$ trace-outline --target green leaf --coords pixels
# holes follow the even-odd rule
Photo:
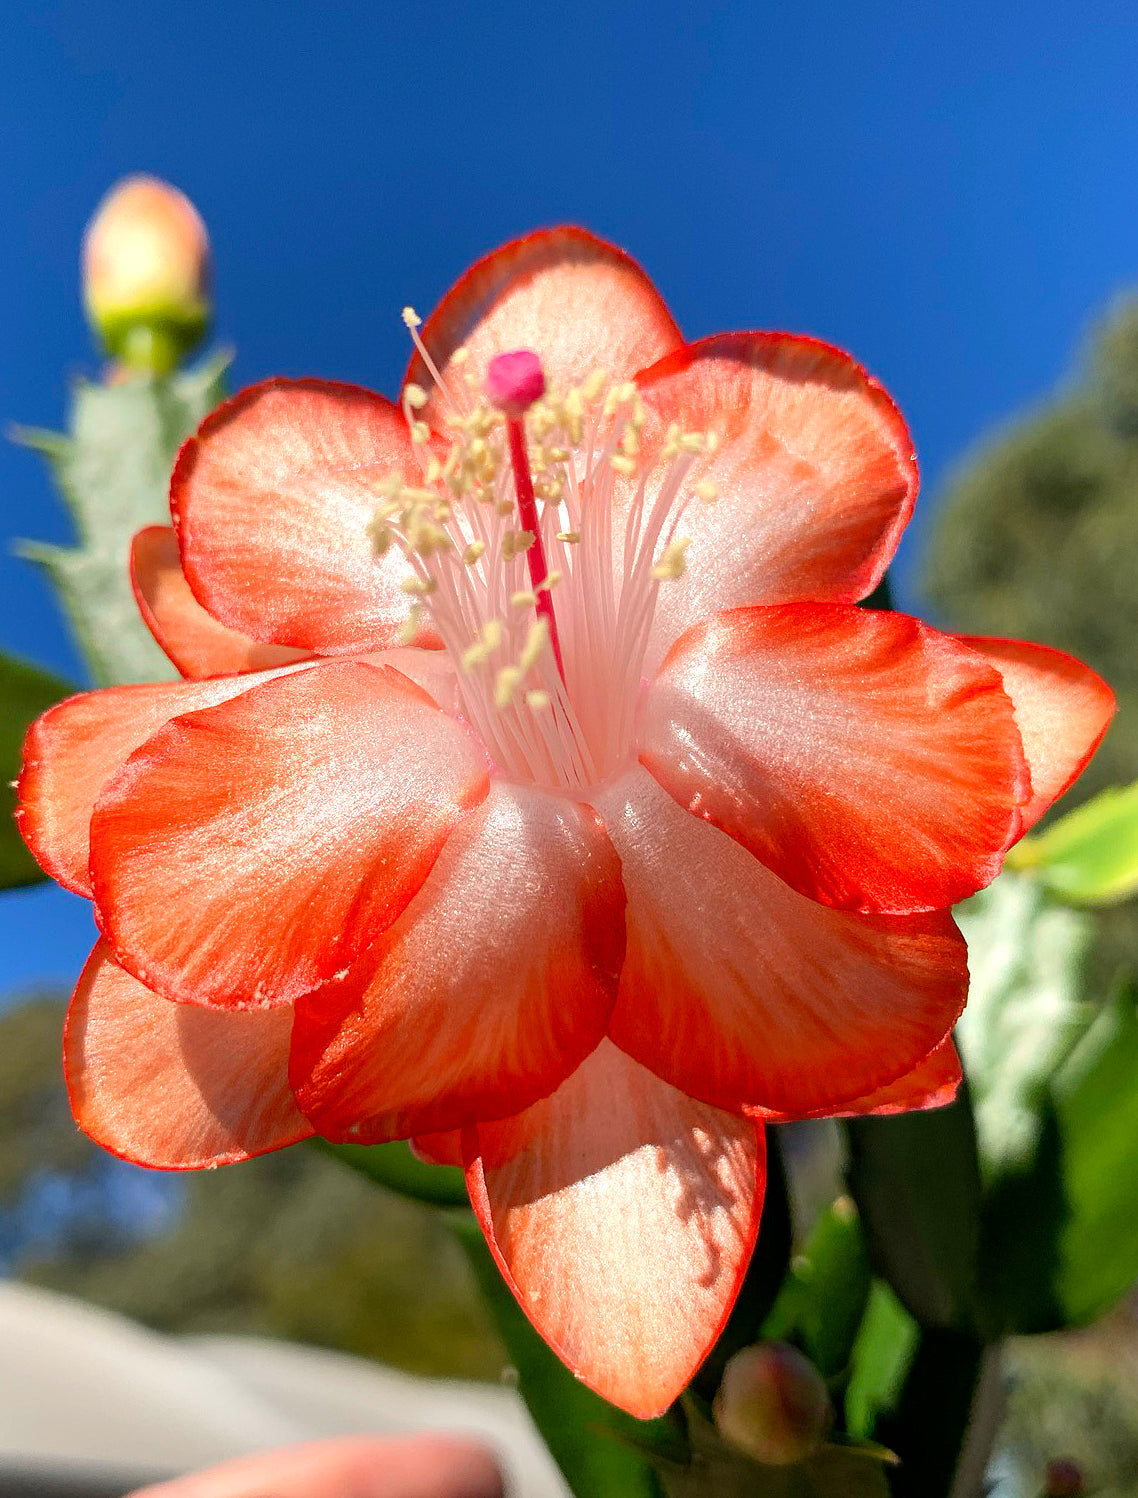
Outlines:
[[[1003,1330],[1022,1333],[1043,1332],[1093,1320],[1117,1303],[1138,1278],[1138,1017],[1133,990],[1127,990],[1102,1010],[1070,1057],[1052,1078],[1044,1107],[1038,1149],[1030,1162],[994,1183],[985,1204],[985,1293]]]
[[[176,673],[139,616],[127,574],[131,537],[146,524],[169,524],[168,486],[173,460],[182,442],[222,399],[226,359],[165,379],[136,378],[111,386],[82,382],[74,393],[69,436],[46,433],[17,433],[15,438],[43,454],[71,514],[79,544],[75,549],[26,542],[19,551],[44,569],[56,588],[97,685],[168,679]]]
[[[791,1341],[800,1347],[828,1380],[841,1375],[849,1364],[870,1292],[871,1280],[868,1254],[854,1202],[847,1197],[840,1199],[820,1215],[801,1253],[794,1258],[774,1307],[763,1328],[763,1336],[772,1340]]]
[[[849,1186],[859,1210],[875,1269],[887,1280],[910,1313],[923,1325],[945,1327],[970,1324],[979,1259],[981,1186],[972,1113],[965,1090],[948,1108],[891,1117],[852,1119],[845,1125],[850,1147]]]
[[[958,908],[955,914],[968,944],[970,976],[969,1001],[955,1033],[969,1079],[983,1176],[988,1182],[1032,1159],[1038,1145],[1043,1105],[1051,1076],[1093,1020],[1095,1009],[1082,995],[1083,966],[1095,932],[1090,916],[1057,906],[1034,878],[1006,871],[992,886]]]
[[[397,1142],[372,1146],[333,1144],[320,1138],[312,1142],[324,1152],[333,1155],[354,1170],[381,1185],[411,1199],[438,1206],[467,1206],[468,1198],[463,1171],[454,1167],[432,1165],[419,1160],[405,1143]]]
[[[1100,1015],[1054,1081],[1052,1092],[1062,1152],[1062,1173],[1068,1212],[1060,1236],[1058,1297],[1068,1323],[1086,1323],[1114,1305],[1138,1278],[1138,1011],[1132,986],[1121,993]]]
[[[585,1387],[553,1354],[527,1320],[501,1276],[471,1213],[452,1213],[448,1218],[466,1253],[518,1375],[519,1389],[539,1430],[577,1498],[663,1498],[657,1467],[680,1470],[689,1458],[684,1422],[677,1413],[643,1423],[623,1413]]]
[[[39,882],[45,877],[23,844],[14,820],[15,796],[12,784],[20,769],[22,744],[28,727],[43,711],[70,694],[72,689],[61,680],[28,664],[6,656],[0,656],[0,775],[3,803],[0,813],[0,889],[26,886]]]
[[[853,1349],[850,1376],[845,1398],[846,1426],[852,1435],[862,1438],[871,1437],[882,1413],[896,1407],[906,1374],[915,1354],[920,1336],[919,1327],[885,1283],[873,1281],[866,1309]]]
[[[1034,871],[1043,884],[1058,898],[1080,905],[1099,905],[1117,902],[1138,893],[1138,781],[1128,786],[1108,789],[1050,826],[1044,833],[1023,840],[1009,855],[1009,865]]]

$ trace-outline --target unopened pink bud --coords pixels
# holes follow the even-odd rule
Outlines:
[[[487,367],[484,384],[487,400],[509,417],[518,418],[545,393],[545,378],[540,359],[530,350],[519,350],[501,354],[491,359]]]
[[[772,1465],[788,1465],[803,1460],[818,1448],[831,1424],[832,1412],[828,1391],[820,1372],[798,1351],[784,1343],[766,1342],[742,1349],[728,1362],[713,1408],[715,1422],[724,1439],[757,1461]]]
[[[192,203],[178,190],[156,179],[142,176],[125,179],[106,196],[85,233],[82,256],[84,301],[91,320],[112,355],[132,367],[159,374],[168,372],[203,336],[209,321],[209,242],[206,228]]]

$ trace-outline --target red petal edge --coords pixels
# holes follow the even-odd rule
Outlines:
[[[273,668],[303,659],[307,653],[284,646],[266,645],[215,620],[195,598],[182,570],[174,528],[154,525],[138,532],[131,541],[130,572],[132,587],[140,613],[155,640],[184,678],[201,679]]]
[[[235,1013],[214,1012],[173,1003],[153,994],[114,962],[106,943],[98,943],[83,971],[68,1011],[64,1037],[64,1068],[72,1110],[79,1127],[104,1149],[135,1164],[166,1170],[190,1170],[234,1163],[310,1138],[313,1130],[294,1105],[287,1083],[287,1055],[292,1016],[288,1009]]]
[[[720,441],[715,452],[699,458],[690,477],[714,482],[719,496],[713,505],[689,505],[682,526],[691,546],[692,566],[659,594],[650,655],[657,660],[686,627],[716,612],[736,606],[801,601],[855,602],[867,596],[881,579],[913,511],[919,480],[912,440],[902,416],[881,385],[846,353],[814,339],[780,333],[735,333],[714,336],[672,352],[636,376],[650,418],[640,441],[647,462],[674,421],[687,430],[714,430]]]
[[[992,882],[1022,827],[1021,807],[1031,794],[1028,768],[1009,696],[998,671],[974,650],[910,617],[830,603],[800,603],[728,610],[690,628],[673,646],[644,699],[639,760],[681,805],[721,827],[800,893],[836,908],[896,915],[946,908]]]
[[[779,1123],[831,1117],[891,1116],[918,1111],[929,1111],[945,1107],[955,1101],[963,1076],[960,1060],[953,1041],[947,1038],[909,1073],[859,1099],[838,1108],[786,1114],[760,1108],[745,1108],[744,1113],[765,1123]]]
[[[1095,672],[1070,655],[1050,648],[1023,642],[986,638],[962,637],[960,642],[981,654],[1002,676],[1004,687],[1012,702],[1031,776],[1032,798],[1021,808],[1022,832],[1027,832],[1078,777],[1097,749],[1116,710],[1115,694]]]
[[[209,416],[180,450],[171,481],[170,502],[184,573],[195,597],[215,619],[264,643],[330,654],[358,654],[397,645],[408,616],[408,600],[401,585],[411,573],[397,547],[377,558],[368,530],[377,508],[377,482],[396,473],[417,479],[422,470],[401,413],[386,398],[358,387],[311,380],[271,380],[239,393]]]
[[[563,227],[534,233],[505,245],[480,260],[460,278],[420,329],[421,338],[445,380],[452,352],[463,344],[471,357],[464,371],[478,384],[491,356],[526,348],[540,355],[548,386],[558,389],[580,380],[600,365],[620,380],[682,343],[681,335],[650,279],[626,253],[579,228]],[[432,393],[422,418],[437,426],[443,403],[434,398],[432,378],[417,351],[411,358],[406,378]]]
[[[734,1305],[757,1235],[765,1185],[765,1141],[758,1125],[695,1102],[657,1078],[605,1041],[555,1094],[513,1119],[463,1130],[467,1183],[473,1209],[500,1270],[526,1316],[575,1376],[603,1397],[640,1419],[656,1418],[682,1392],[716,1341]],[[744,1173],[751,1184],[747,1203],[740,1183]],[[712,1162],[717,1137],[724,1149]]]

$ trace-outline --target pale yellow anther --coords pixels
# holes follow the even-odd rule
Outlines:
[[[657,581],[675,580],[682,576],[686,566],[685,553],[690,543],[687,538],[680,538],[670,543],[660,555],[651,571],[651,577]]]
[[[390,548],[394,538],[391,528],[385,524],[374,522],[368,527],[368,533],[372,543],[373,552],[376,557],[383,557]]]
[[[428,463],[426,474],[427,483],[436,484],[441,480],[443,470],[442,466],[437,457],[432,456]]]
[[[608,381],[608,372],[602,368],[595,368],[586,378],[583,382],[581,388],[584,399],[589,402],[593,402],[598,398]]]
[[[688,453],[703,453],[706,449],[706,434],[695,432],[684,432],[679,439],[679,445],[681,450]]]
[[[638,456],[640,449],[639,439],[635,430],[631,425],[625,429],[620,442],[620,446],[624,454],[630,457]]]
[[[609,459],[609,464],[612,469],[625,476],[630,476],[634,474],[636,469],[636,464],[634,459],[622,453],[615,453]]]
[[[494,690],[494,704],[500,711],[508,707],[520,683],[522,674],[518,667],[504,667],[499,670],[495,679]]]
[[[400,631],[397,642],[402,645],[409,645],[413,643],[420,633],[423,610],[421,605],[416,603],[410,611]]]
[[[538,585],[536,591],[540,593],[549,591],[562,581],[563,573],[559,570],[552,570]]]
[[[412,577],[404,580],[401,584],[401,588],[404,593],[414,596],[427,596],[435,592],[438,584],[432,579],[427,579],[416,577]]]
[[[538,619],[530,626],[525,643],[518,659],[518,668],[523,675],[534,667],[549,643],[550,633],[546,619]]]
[[[455,366],[461,368],[468,360],[470,356],[470,350],[465,346],[460,346],[452,353],[450,362]]]
[[[717,452],[721,446],[722,442],[722,435],[719,430],[712,428],[706,433],[707,447],[708,454],[713,454]]]
[[[556,419],[551,409],[545,401],[535,403],[526,414],[527,427],[535,440],[540,443],[549,435],[556,425]]]
[[[427,392],[417,383],[411,382],[404,388],[403,399],[406,404],[415,410],[421,409],[427,404],[428,398]]]
[[[482,628],[482,638],[488,650],[492,652],[500,648],[503,637],[503,626],[502,621],[496,618],[490,618]]]
[[[536,605],[537,597],[535,593],[531,591],[519,591],[512,594],[510,598],[510,603],[513,608],[518,609],[533,607]]]
[[[485,543],[481,541],[476,541],[469,544],[465,549],[463,553],[463,561],[467,567],[474,566],[484,553],[486,549]]]
[[[529,550],[535,540],[532,533],[528,531],[511,531],[506,534],[502,543],[502,552],[504,559],[511,560]]]
[[[580,533],[576,531],[561,531],[556,534],[556,539],[565,544],[578,544],[580,541]]]
[[[718,486],[710,480],[700,480],[694,486],[694,491],[697,497],[705,503],[712,504],[719,498]]]
[[[407,306],[402,309],[402,319],[409,330],[421,326],[421,319],[412,307]]]
[[[478,638],[462,653],[461,662],[463,670],[468,673],[478,666],[483,665],[501,645],[503,631],[501,621],[496,619],[490,619],[483,627]]]
[[[422,445],[428,443],[430,436],[430,429],[427,423],[420,420],[416,420],[410,424],[410,434],[412,442],[417,445]]]
[[[549,693],[541,689],[534,689],[525,694],[526,705],[533,711],[541,711],[549,708],[551,699]]]

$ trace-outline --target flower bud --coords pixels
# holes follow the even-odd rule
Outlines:
[[[1046,1471],[1044,1498],[1082,1498],[1086,1491],[1082,1470],[1076,1463],[1068,1459],[1057,1459],[1049,1462]]]
[[[124,180],[107,195],[87,229],[83,246],[83,292],[88,316],[112,356],[133,369],[156,375],[169,373],[201,339],[209,323],[209,243],[206,228],[192,203],[176,189],[154,178],[140,176]]]
[[[827,1387],[819,1371],[798,1351],[784,1343],[768,1342],[744,1348],[728,1361],[713,1407],[715,1422],[724,1439],[757,1461],[772,1465],[786,1465],[801,1461],[817,1449],[831,1424],[832,1412]]]

